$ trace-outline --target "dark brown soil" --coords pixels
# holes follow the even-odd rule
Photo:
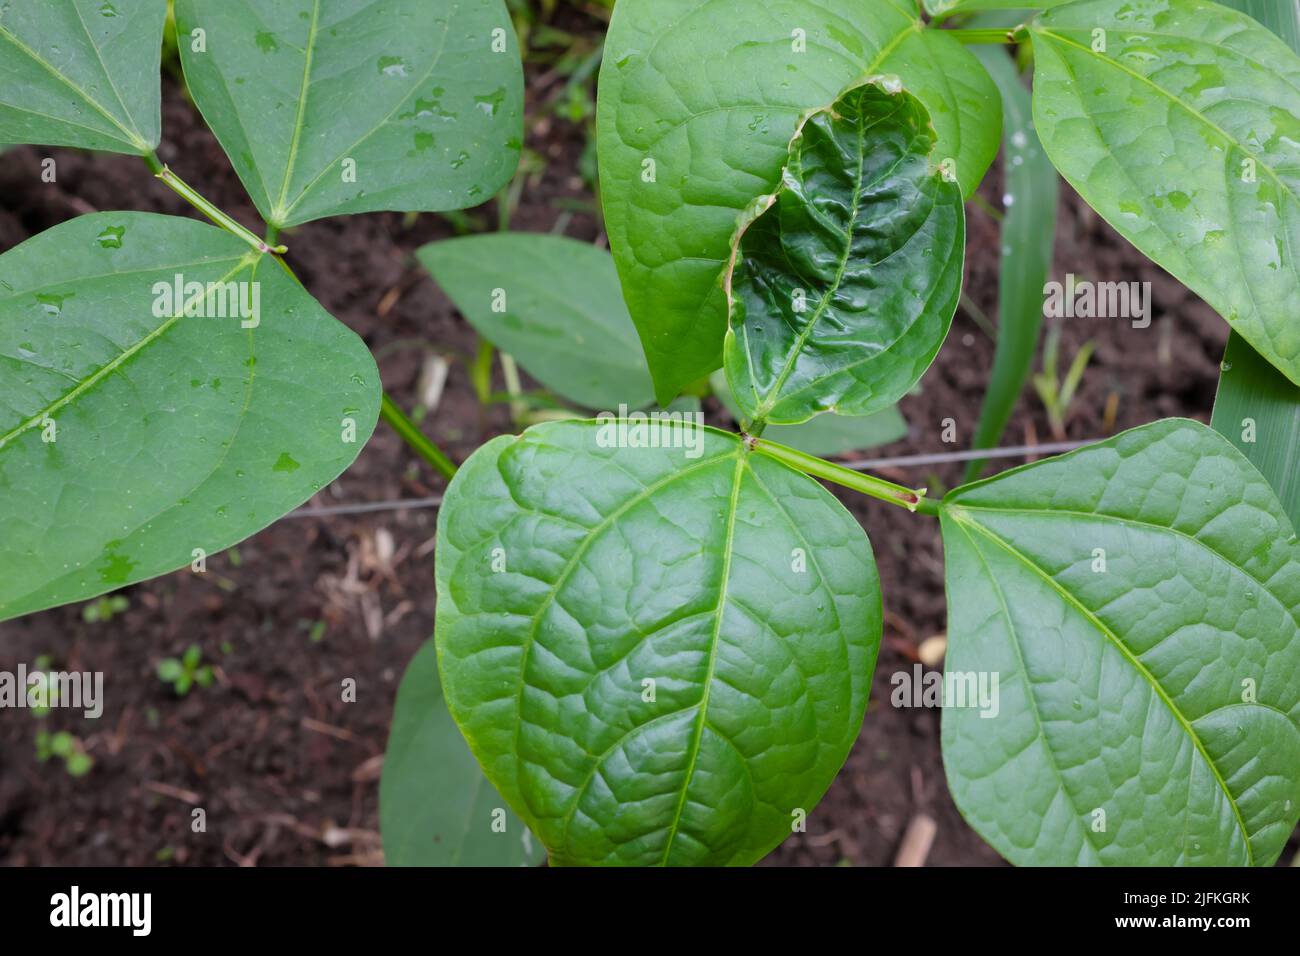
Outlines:
[[[377,784],[396,687],[404,666],[433,630],[433,509],[283,521],[212,561],[205,576],[183,572],[128,589],[129,609],[105,623],[87,623],[76,605],[0,625],[0,671],[48,654],[58,668],[105,672],[107,708],[98,722],[59,712],[39,723],[28,711],[0,710],[0,859],[12,864],[341,864],[382,862],[377,833]],[[867,721],[844,770],[807,825],[769,858],[772,864],[890,865],[910,819],[924,813],[938,822],[930,865],[997,864],[1000,859],[964,824],[947,794],[939,753],[939,712],[891,708],[889,675],[914,663],[918,643],[946,628],[938,523],[846,496],[874,542],[885,592],[886,630]],[[309,290],[377,352],[387,389],[410,407],[422,359],[432,350],[453,360],[446,394],[425,428],[458,461],[510,424],[502,407],[479,407],[466,372],[477,338],[412,258],[416,247],[454,231],[441,217],[378,214],[325,221],[289,233],[290,261]],[[1208,420],[1227,329],[1220,318],[1136,253],[1071,194],[1063,203],[1055,272],[1155,283],[1155,322],[1144,331],[1115,320],[1073,320],[1063,334],[1064,361],[1088,338],[1098,346],[1067,427],[1070,438],[1091,438],[1173,414]],[[190,215],[188,208],[131,158],[23,148],[0,159],[0,250],[91,209],[132,208]],[[903,401],[911,436],[873,456],[943,451],[969,446],[993,352],[992,341],[962,314],[921,393]],[[575,173],[586,138],[582,127],[547,118],[533,123],[528,146],[547,160],[547,169],[526,187],[514,228],[547,232],[563,215],[568,236],[601,239],[590,191]],[[257,217],[219,148],[174,83],[165,87],[163,159],[223,208],[255,228]],[[382,424],[354,467],[313,503],[333,504],[435,495],[443,484]],[[971,207],[968,292],[986,313],[996,314],[996,223]],[[155,674],[157,663],[193,644],[216,666],[217,682],[179,699]],[[81,738],[96,764],[79,779],[35,758],[34,735],[39,727],[69,730]],[[1015,444],[1052,440],[1040,403],[1025,395],[1005,441]],[[960,482],[959,466],[901,471],[885,475],[936,489]],[[58,160],[58,183],[41,183],[39,160],[49,154]],[[959,424],[955,446],[940,441],[945,417]],[[357,681],[356,703],[340,701],[345,678]],[[206,833],[190,831],[195,807],[206,811]],[[984,189],[990,200],[1001,194],[993,180]],[[473,213],[493,223],[494,208]]]

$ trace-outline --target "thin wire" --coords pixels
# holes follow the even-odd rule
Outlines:
[[[844,467],[855,470],[891,467],[920,466],[961,462],[985,458],[992,459],[1065,453],[1093,444],[1099,440],[1081,441],[1017,446],[994,449],[978,449],[966,451],[863,460],[844,463]],[[288,514],[285,518],[314,518],[436,508],[442,504],[443,495],[425,498],[407,499],[345,505],[301,508]]]
[[[1011,458],[1032,455],[1058,454],[1076,450],[1095,443],[1101,439],[1094,440],[1027,445],[993,449],[975,449],[966,451],[874,459],[867,459],[844,463],[844,467],[854,470],[891,467],[935,465],[983,459]]]
[[[353,515],[412,509],[413,510],[438,507],[442,502],[442,495],[426,498],[385,501],[347,505],[301,508],[287,514],[285,518],[315,518],[339,515]]]

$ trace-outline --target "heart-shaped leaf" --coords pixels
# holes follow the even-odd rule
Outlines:
[[[1034,118],[1048,155],[1069,182],[1122,235],[1221,313],[1237,331],[1292,381],[1300,385],[1300,282],[1294,250],[1300,249],[1300,58],[1273,34],[1247,15],[1201,0],[1081,0],[1041,14],[1031,25],[1035,57]]]
[[[239,238],[197,221],[142,213],[100,213],[59,225],[0,256],[0,566],[0,620],[88,597],[204,560],[269,524],[334,479],[359,454],[377,419],[380,393],[376,364],[359,338],[325,312],[272,258],[256,255]]]
[[[550,850],[552,864],[720,865],[753,863],[779,844],[815,805],[841,766],[860,727],[881,632],[880,592],[869,544],[857,522],[818,483],[749,450],[737,436],[687,425],[625,421],[551,423],[491,441],[472,456],[451,484],[439,517],[436,637],[448,705],[488,776]]]
[[[776,188],[789,154],[790,141],[807,111],[825,106],[867,75],[894,74],[928,108],[938,135],[937,155],[949,160],[965,193],[974,191],[996,153],[1000,129],[998,94],[985,70],[956,40],[942,31],[922,29],[911,0],[786,0],[758,5],[748,0],[621,0],[614,11],[601,72],[598,115],[601,192],[610,240],[630,312],[638,328],[661,404],[720,366],[728,313],[721,282],[739,217],[756,198]]]
[[[329,216],[380,210],[421,211],[456,209],[483,203],[514,174],[522,144],[522,70],[513,27],[500,0],[176,0],[179,46],[189,88],[266,222],[281,228]]]
[[[499,233],[450,239],[425,245],[418,254],[420,260],[479,333],[513,357],[540,383],[567,400],[592,409],[616,411],[621,403],[637,410],[653,399],[653,389],[637,334],[625,307],[612,259],[607,251],[563,237],[518,233]]]
[[[794,137],[779,190],[752,209],[740,230],[725,285],[730,305],[730,324],[725,347],[725,367],[733,396],[750,421],[796,424],[824,411],[862,417],[893,405],[914,386],[934,359],[947,334],[959,298],[963,274],[965,212],[959,185],[947,179],[934,153],[935,136],[921,102],[905,92],[869,82],[846,93],[831,106],[810,114]]]
[[[167,13],[166,0],[59,0],[55,2],[6,3],[0,9],[0,133],[0,141],[83,148],[146,155],[158,145],[160,134],[160,64],[163,28]]]
[[[1294,530],[1264,478],[1221,436],[1196,422],[1167,419],[1051,461],[1033,464],[951,493],[942,506],[950,617],[945,679],[953,689],[992,688],[978,706],[944,706],[942,734],[945,767],[952,794],[967,820],[1002,854],[1016,864],[1075,865],[1271,864],[1300,818],[1300,550]]]
[[[380,826],[386,863],[391,866],[505,866],[540,865],[545,851],[486,779],[446,708],[439,678],[435,644],[431,638],[410,662],[399,687],[380,785]]]

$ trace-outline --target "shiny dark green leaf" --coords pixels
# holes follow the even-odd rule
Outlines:
[[[892,406],[920,380],[944,341],[959,299],[963,270],[965,215],[960,187],[944,175],[927,113],[918,99],[895,87],[869,82],[846,93],[832,107],[809,115],[793,140],[779,190],[752,208],[738,235],[734,266],[726,281],[731,315],[725,350],[726,375],[737,404],[750,420],[796,425],[825,410],[858,417]]]
[[[542,847],[486,779],[446,708],[439,678],[435,644],[431,638],[410,662],[398,691],[379,790],[381,832],[386,863],[391,866],[503,866],[540,865],[545,855]]]
[[[28,0],[0,4],[0,141],[84,148],[131,154],[147,154],[158,144],[160,135],[160,63],[163,27],[167,11],[166,0]]]
[[[826,107],[848,87],[871,75],[894,75],[926,105],[937,132],[939,157],[949,159],[965,194],[974,191],[998,150],[1000,109],[997,92],[986,72],[963,46],[943,31],[921,29],[913,0],[783,0],[762,4],[747,0],[622,0],[615,6],[601,71],[598,110],[600,181],[607,228],[630,312],[639,330],[661,404],[720,366],[728,312],[721,285],[738,219],[752,201],[777,187],[795,129],[809,110]]]
[[[1268,865],[1275,861],[1300,818],[1300,555],[1295,531],[1266,481],[1222,436],[1194,421],[1165,419],[1071,454],[1018,469],[949,494],[942,507],[950,617],[945,677],[970,688],[983,679],[989,706],[944,706],[942,734],[945,770],[955,801],[971,825],[1011,862],[1024,865]]]
[[[819,484],[747,449],[738,437],[709,429],[658,431],[660,447],[629,447],[650,433],[626,432],[620,445],[617,422],[566,422],[536,426],[518,437],[498,437],[473,455],[452,482],[439,517],[436,637],[448,705],[489,778],[547,847],[553,864],[743,865],[755,862],[783,840],[818,801],[841,766],[860,728],[881,631],[880,592],[869,543],[855,519]]]

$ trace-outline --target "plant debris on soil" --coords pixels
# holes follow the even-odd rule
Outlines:
[[[378,783],[396,688],[404,667],[433,630],[435,508],[415,508],[355,515],[286,518],[210,562],[203,575],[182,571],[124,590],[128,608],[90,623],[78,604],[0,624],[0,671],[48,657],[54,669],[104,672],[104,710],[98,721],[64,710],[39,719],[26,710],[0,711],[0,860],[13,865],[360,865],[383,863],[378,830]],[[845,494],[873,542],[885,597],[885,630],[869,707],[859,740],[840,775],[806,824],[765,862],[776,865],[893,865],[911,821],[922,816],[934,823],[928,865],[998,864],[1002,860],[965,824],[947,793],[940,753],[939,711],[891,707],[891,675],[917,663],[920,643],[945,631],[943,560],[937,521]],[[375,351],[387,390],[409,409],[428,356],[447,358],[451,370],[438,406],[421,424],[459,462],[492,436],[513,430],[507,407],[479,405],[468,373],[477,337],[413,257],[419,245],[455,234],[448,218],[373,213],[310,224],[287,233],[288,259],[310,292]],[[1065,320],[1062,365],[1089,339],[1098,347],[1067,420],[1068,438],[1094,439],[1168,415],[1209,421],[1228,326],[1213,311],[1130,247],[1067,189],[1059,221],[1055,274],[1153,283],[1153,323],[1144,330],[1118,319]],[[0,251],[83,212],[124,208],[193,216],[136,158],[23,147],[0,159]],[[911,434],[873,457],[951,451],[969,447],[992,361],[994,342],[962,312],[934,367],[902,406]],[[577,172],[588,145],[584,127],[550,117],[532,123],[528,145],[547,165],[526,182],[511,227],[604,243],[592,191]],[[252,228],[257,216],[218,145],[174,81],[165,77],[162,159],[215,203]],[[382,424],[352,469],[312,501],[317,506],[435,497],[445,484]],[[988,315],[996,315],[999,233],[989,215],[970,206],[967,293]],[[216,680],[180,696],[156,675],[159,661],[181,655],[196,643]],[[70,731],[94,761],[86,776],[73,777],[58,760],[37,760],[37,731]],[[1004,443],[1034,444],[1053,440],[1041,405],[1027,388]],[[882,471],[883,476],[939,493],[961,482],[961,465]],[[57,160],[57,183],[42,183],[40,161],[50,155]],[[991,203],[1001,196],[996,168],[982,190]],[[468,214],[490,228],[497,211],[489,207]],[[719,404],[707,402],[713,423],[730,426]],[[945,418],[956,423],[956,443],[942,442]],[[344,682],[355,681],[355,702],[344,702]]]

